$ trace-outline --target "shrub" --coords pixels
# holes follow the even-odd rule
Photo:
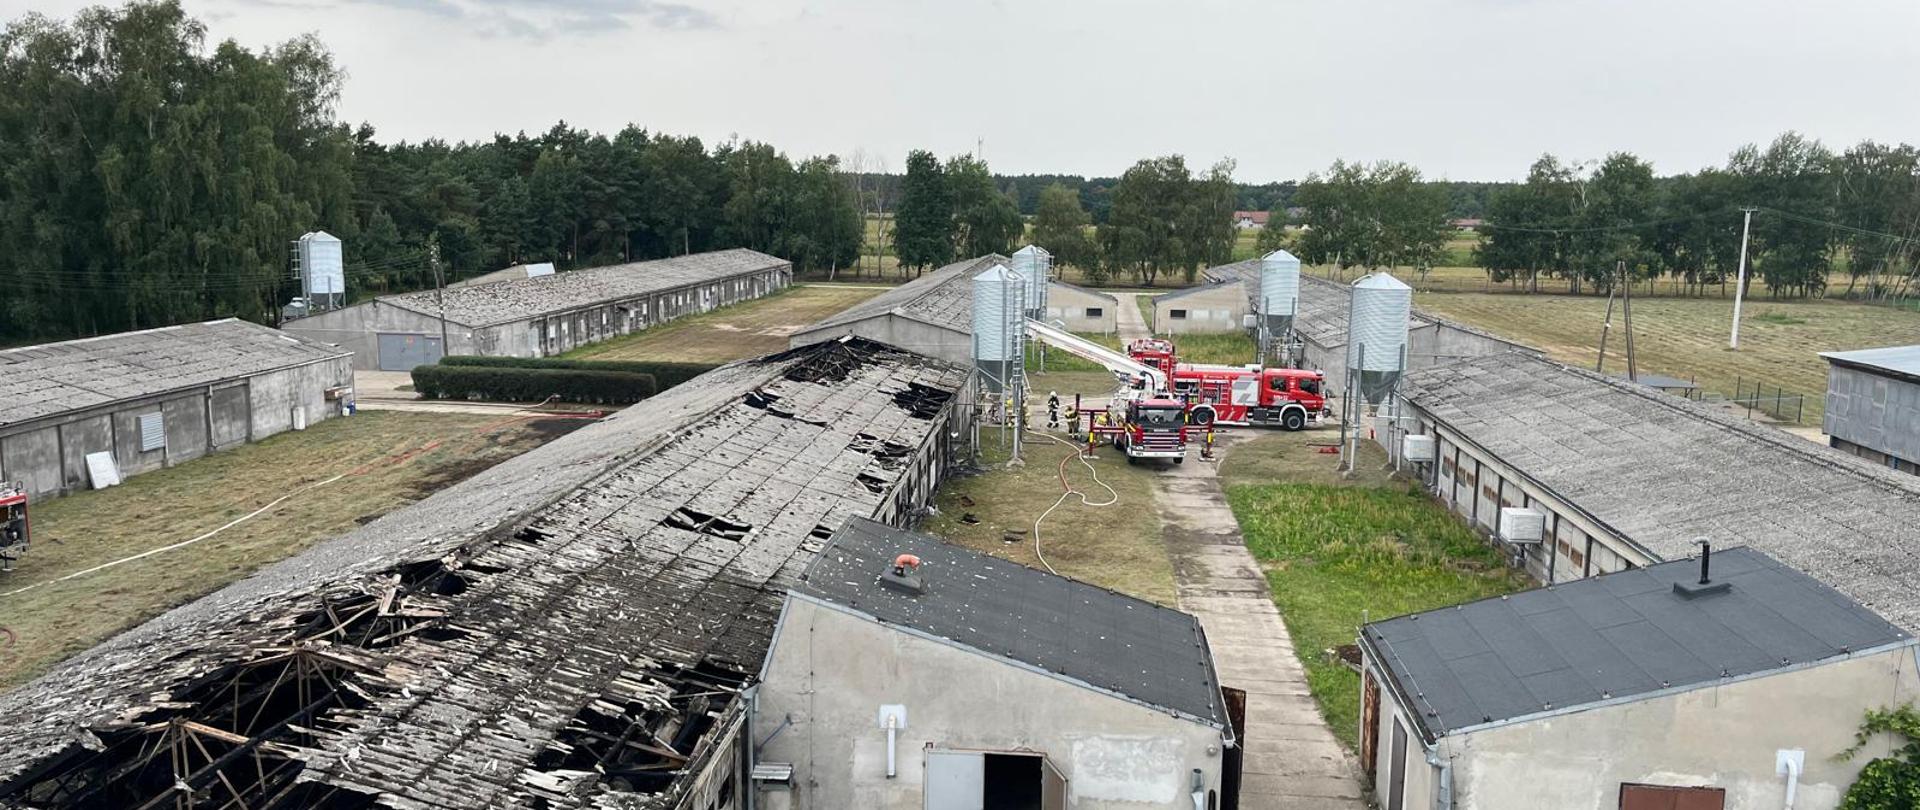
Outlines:
[[[658,388],[655,378],[647,374],[606,370],[464,365],[422,365],[412,371],[415,390],[425,398],[518,402],[537,402],[553,398],[568,402],[603,404],[627,404],[640,401],[655,394]]]
[[[454,355],[442,358],[441,364],[447,366],[518,368],[624,372],[651,375],[662,390],[669,389],[715,368],[718,364],[681,363],[637,361],[568,360],[564,359]]]

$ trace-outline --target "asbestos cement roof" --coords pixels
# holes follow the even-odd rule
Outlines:
[[[380,301],[438,318],[440,307],[436,294],[444,295],[447,320],[470,327],[481,327],[514,322],[680,288],[790,266],[786,260],[748,249],[732,249],[650,261],[630,263],[446,289],[443,293],[428,290],[382,297]]]
[[[902,479],[940,439],[934,419],[967,378],[966,371],[868,341],[848,338],[730,364],[516,458],[119,635],[0,696],[0,807],[63,775],[76,785],[140,778],[120,764],[152,749],[153,734],[187,720],[225,732],[247,712],[225,710],[253,692],[224,687],[231,673],[296,659],[329,676],[303,688],[339,683],[340,704],[262,731],[266,768],[294,780],[287,789],[306,801],[250,802],[252,807],[308,806],[336,790],[379,806],[413,810],[490,807],[671,808],[717,746],[716,717],[742,711],[737,691],[762,663],[785,593],[846,518],[890,516]],[[251,784],[255,765],[244,760],[233,778]],[[579,758],[611,746],[613,762]],[[173,777],[163,773],[152,785],[166,791]],[[617,765],[638,756],[652,765]],[[48,806],[92,806],[77,799]]]
[[[1752,548],[1731,548],[1711,554],[1711,581],[1727,590],[1686,595],[1675,589],[1696,584],[1701,569],[1698,560],[1679,560],[1367,624],[1361,638],[1428,740],[1475,727],[1709,685],[1844,657],[1911,641],[1911,636],[1832,589]]]
[[[996,264],[1010,265],[1009,258],[996,254],[955,262],[932,271],[808,327],[805,333],[849,324],[884,315],[895,315],[966,334],[971,334],[973,300],[972,277]]]
[[[1849,351],[1821,352],[1820,356],[1835,364],[1860,368],[1886,375],[1897,376],[1920,382],[1920,345],[1912,345]]]
[[[1294,331],[1304,339],[1324,348],[1346,346],[1351,294],[1349,285],[1302,273],[1300,277],[1298,309],[1294,323]],[[1246,290],[1251,305],[1256,307],[1259,294],[1261,263],[1259,258],[1206,269],[1203,277],[1216,281],[1238,281]],[[1421,321],[1417,315],[1410,323],[1410,327],[1420,327]]]
[[[1696,537],[1720,545],[1747,545],[1808,574],[1909,630],[1920,629],[1920,547],[1913,543],[1915,525],[1920,527],[1920,477],[1899,473],[1713,407],[1520,352],[1507,352],[1409,372],[1399,388],[1406,400],[1613,532],[1659,559],[1677,559],[1691,553]]]
[[[1049,281],[1049,285],[1104,299],[1111,302],[1118,303],[1118,298],[1110,293],[1054,279]]]
[[[1209,647],[1198,619],[1180,611],[966,549],[932,536],[857,518],[838,531],[794,591],[859,612],[879,622],[946,640],[993,657],[1014,661],[1095,689],[1223,729],[1229,724]],[[914,593],[880,581],[901,553],[918,555],[924,592]]]
[[[351,355],[349,351],[244,321],[230,318],[0,351],[0,427],[97,406],[157,395]]]

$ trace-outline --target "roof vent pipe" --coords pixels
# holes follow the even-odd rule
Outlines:
[[[882,585],[903,592],[916,595],[925,593],[926,589],[919,572],[920,560],[915,554],[903,553],[896,556],[892,564],[880,577]]]
[[[1712,582],[1710,574],[1711,544],[1707,538],[1696,539],[1693,543],[1701,547],[1699,580],[1693,583],[1677,582],[1673,584],[1673,592],[1685,600],[1725,593],[1731,590],[1731,582]]]

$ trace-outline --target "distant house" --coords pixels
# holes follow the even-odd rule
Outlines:
[[[1641,810],[1713,810],[1772,807],[1831,810],[1868,761],[1891,752],[1888,734],[1870,739],[1852,760],[1834,756],[1850,747],[1866,712],[1897,705],[1920,690],[1915,638],[1836,590],[1752,548],[1713,551],[1709,561],[1683,559],[1368,624],[1361,629],[1362,703],[1359,756],[1383,810],[1554,808]]]
[[[934,537],[855,517],[832,535],[787,596],[762,671],[750,725],[761,742],[754,772],[791,787],[761,791],[751,806],[771,810],[904,810],[1124,808],[1183,810],[1237,806],[1238,743],[1204,632],[1193,615],[959,547]],[[918,561],[904,576],[894,572],[903,553]]]
[[[1822,353],[1830,365],[1823,429],[1832,447],[1903,472],[1920,474],[1920,345]]]
[[[1474,232],[1481,228],[1484,221],[1479,218],[1461,218],[1449,220],[1449,225],[1458,231],[1467,232]]]
[[[1236,211],[1233,216],[1234,228],[1244,230],[1265,228],[1269,221],[1270,212],[1264,211]]]

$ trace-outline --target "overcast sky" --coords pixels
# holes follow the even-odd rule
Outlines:
[[[339,113],[375,125],[385,139],[476,139],[501,131],[541,132],[558,119],[605,132],[631,122],[662,132],[767,140],[794,156],[865,149],[899,170],[912,147],[948,155],[982,148],[994,171],[1114,175],[1141,157],[1180,152],[1194,165],[1232,157],[1244,182],[1298,178],[1337,159],[1405,159],[1434,177],[1465,180],[1517,179],[1542,151],[1580,160],[1628,149],[1667,173],[1720,164],[1732,149],[1794,128],[1839,147],[1861,139],[1920,142],[1920,3],[1915,0],[1271,0],[1263,2],[1164,0],[983,2],[940,0],[185,0],[213,35],[257,46],[316,31],[349,73]],[[31,9],[64,16],[89,2],[0,0],[8,20]]]

